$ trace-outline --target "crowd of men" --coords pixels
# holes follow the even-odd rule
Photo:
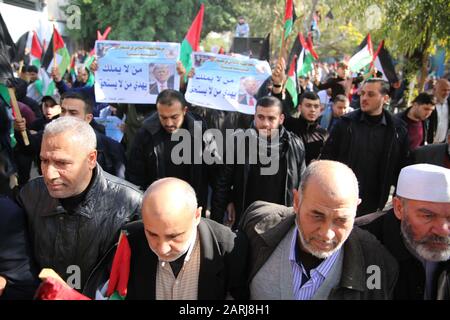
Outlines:
[[[101,106],[95,101],[94,88],[87,83],[88,75],[95,73],[96,63],[79,71],[78,84],[69,84],[56,68],[51,73],[61,97],[45,96],[38,102],[22,95],[19,99],[30,115],[14,121],[15,148],[10,149],[6,102],[0,105],[1,132],[0,175],[0,299],[31,299],[39,296],[39,269],[51,268],[77,291],[92,299],[110,298],[113,275],[122,267],[129,270],[122,295],[125,299],[254,299],[277,300],[344,299],[450,299],[450,82],[445,78],[439,79],[431,91],[418,94],[407,109],[394,114],[389,110],[392,91],[389,83],[378,77],[352,77],[345,62],[337,64],[337,73],[321,79],[317,75],[310,84],[303,83],[296,105],[284,87],[286,65],[284,59],[279,59],[265,88],[250,93],[255,99],[255,112],[252,116],[189,105],[184,99],[185,81],[179,90],[170,89],[168,70],[153,68],[155,78],[166,76],[163,85],[153,88],[157,98],[155,105],[108,105],[118,116],[127,114],[122,143],[106,137],[104,127],[93,119]],[[124,240],[128,242],[130,256],[126,260],[121,249]],[[32,164],[36,163],[41,176],[30,179]],[[328,89],[329,102],[323,103],[318,93]],[[182,79],[187,74],[179,63],[176,70]],[[34,68],[28,67],[29,81],[34,80]],[[22,132],[28,133],[29,145],[23,141]],[[224,134],[221,140],[208,129]],[[11,189],[16,175],[19,185]],[[352,97],[350,86],[358,89]]]

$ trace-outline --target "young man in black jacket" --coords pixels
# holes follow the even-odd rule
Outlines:
[[[373,78],[366,81],[362,88],[360,102],[362,108],[341,117],[334,127],[322,151],[321,158],[339,161],[348,165],[355,173],[360,184],[360,196],[362,202],[358,209],[358,216],[383,209],[389,197],[391,186],[395,185],[401,168],[406,165],[409,149],[407,130],[403,121],[395,117],[382,107],[389,101],[389,84],[381,79]]]

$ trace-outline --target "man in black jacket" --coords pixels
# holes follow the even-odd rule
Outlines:
[[[299,184],[301,175],[305,167],[305,152],[303,143],[299,137],[286,130],[283,126],[284,117],[280,100],[274,97],[264,97],[258,100],[254,120],[254,127],[246,131],[240,130],[234,134],[233,146],[226,147],[227,160],[218,177],[212,199],[211,218],[220,223],[224,222],[230,226],[237,227],[242,214],[250,204],[257,200],[263,200],[286,205],[291,205],[293,200],[292,190]],[[224,220],[225,210],[229,214]]]
[[[0,153],[0,254],[0,300],[32,299],[35,291],[38,285],[37,275],[37,271],[32,257],[26,225],[26,216],[24,211],[10,197],[12,192],[9,188],[8,163],[6,158]]]
[[[258,300],[309,300],[313,299],[324,300],[365,300],[390,299],[398,273],[397,263],[385,248],[368,232],[353,226],[356,213],[356,208],[360,201],[358,197],[358,182],[353,172],[344,164],[332,161],[315,161],[307,167],[295,197],[293,208],[260,201],[253,203],[243,216],[242,229],[249,239],[249,280],[250,298]]]
[[[299,136],[302,140],[305,147],[306,154],[305,159],[306,166],[313,160],[318,158],[328,136],[327,130],[319,126],[320,106],[320,99],[316,93],[312,92],[306,92],[298,96],[298,106],[294,106],[290,94],[286,91],[284,97],[282,93],[282,85],[285,79],[284,68],[285,64],[283,59],[281,59],[272,73],[272,79],[274,83],[272,90],[273,95],[281,100],[283,104],[283,110],[285,118],[285,128]],[[297,118],[291,116],[291,111],[298,108],[301,115]]]
[[[137,133],[133,143],[127,165],[126,176],[127,180],[139,186],[144,190],[152,183],[158,179],[166,177],[176,177],[189,183],[196,192],[199,204],[205,210],[207,205],[208,185],[211,174],[208,173],[209,168],[203,160],[203,153],[206,143],[203,138],[203,134],[206,129],[204,121],[198,116],[188,111],[183,95],[177,91],[168,89],[159,94],[156,101],[157,111],[145,120]],[[183,144],[187,148],[180,148]]]
[[[34,255],[39,268],[52,268],[65,280],[69,280],[69,285],[81,290],[95,266],[117,240],[119,230],[127,222],[139,218],[140,214],[141,192],[134,186],[103,171],[97,163],[96,138],[94,131],[87,122],[74,117],[61,117],[48,124],[45,128],[40,155],[43,176],[30,181],[19,191],[18,202],[26,211],[30,237]]]
[[[125,153],[121,144],[105,135],[105,134],[100,131],[105,128],[94,121],[91,101],[81,93],[73,92],[66,92],[61,99],[61,117],[70,116],[76,117],[89,123],[94,130],[96,137],[97,144],[96,148],[97,152],[97,161],[104,170],[109,173],[123,179],[125,175]],[[30,145],[29,149],[35,154],[39,156],[43,132],[42,130],[35,134],[30,135]],[[25,121],[19,122],[16,118],[15,123],[16,131],[21,131],[25,130]],[[20,134],[15,133],[19,142],[21,142]]]
[[[333,129],[322,151],[321,158],[339,161],[348,165],[355,173],[360,184],[360,196],[362,202],[358,209],[358,216],[383,209],[389,197],[391,186],[396,184],[399,171],[405,165],[409,150],[407,131],[403,121],[392,116],[390,112],[382,108],[388,102],[389,85],[383,79],[373,78],[366,81],[361,90],[361,109],[342,116]]]
[[[369,231],[377,237],[396,259],[399,265],[399,278],[393,294],[395,299],[434,300],[450,300],[450,170],[442,167],[426,164],[418,164],[403,168],[400,174],[397,186],[397,195],[393,200],[393,209],[386,212],[370,214],[357,219],[357,224]]]
[[[176,178],[164,178],[153,183],[145,193],[142,205],[142,220],[128,224],[124,227],[129,245],[130,259],[124,259],[127,249],[119,244],[118,249],[103,260],[105,268],[99,268],[97,274],[87,286],[90,292],[102,288],[108,273],[104,270],[112,269],[109,284],[109,294],[116,290],[120,293],[125,293],[128,300],[224,300],[231,297],[235,299],[248,299],[248,293],[246,281],[247,241],[245,235],[240,232],[236,234],[226,227],[211,220],[201,217],[201,209],[197,204],[195,192],[189,184]],[[119,283],[116,287],[113,275],[119,270],[124,270],[129,267],[129,279],[119,279]],[[113,253],[115,256],[112,268],[106,265],[111,264]],[[104,290],[100,290],[104,297]]]

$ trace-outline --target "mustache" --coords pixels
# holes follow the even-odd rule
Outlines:
[[[442,244],[450,246],[450,237],[444,237],[436,235],[430,235],[416,242],[419,244],[426,244],[430,242]]]

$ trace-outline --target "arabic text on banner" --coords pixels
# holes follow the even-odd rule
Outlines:
[[[271,75],[270,67],[267,61],[239,57],[233,57],[209,53],[205,53],[195,52],[193,56],[195,70],[195,74],[193,78],[189,80],[186,95],[186,100],[194,105],[228,111],[236,111],[248,114],[254,114],[256,104],[256,100],[255,96],[263,82]]]
[[[95,92],[97,102],[102,103],[125,103],[146,104],[155,103],[158,93],[165,89],[172,89],[179,90],[180,79],[176,71],[176,63],[179,57],[180,48],[180,44],[176,43],[152,42],[143,42],[109,41],[96,41],[95,46],[99,69],[96,73]]]

